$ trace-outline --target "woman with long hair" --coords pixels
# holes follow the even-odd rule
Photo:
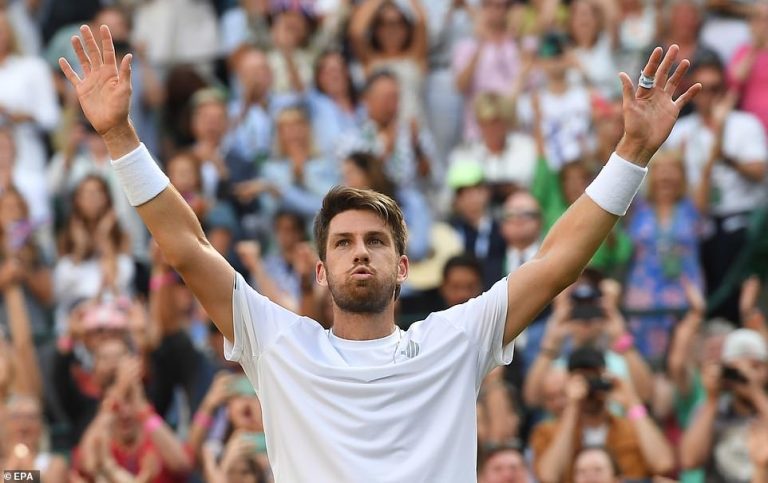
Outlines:
[[[408,3],[385,0],[374,0],[361,3],[350,19],[349,31],[355,56],[360,60],[367,76],[380,70],[395,72],[402,89],[399,117],[403,121],[423,120],[423,85],[427,68],[428,43],[425,13],[419,0],[412,0]]]
[[[54,288],[57,305],[56,316],[56,328],[61,331],[66,320],[66,310],[76,300],[101,296],[114,296],[131,292],[135,268],[133,260],[130,255],[130,240],[118,222],[107,182],[103,178],[96,176],[86,176],[77,187],[72,196],[71,211],[59,235],[59,258],[54,269]]]

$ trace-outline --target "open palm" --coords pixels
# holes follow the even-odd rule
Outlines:
[[[101,51],[89,26],[81,26],[82,41],[77,35],[70,39],[83,71],[83,78],[80,78],[65,58],[59,58],[59,64],[65,75],[75,88],[81,106],[85,115],[96,131],[103,136],[112,129],[127,122],[131,92],[130,62],[131,54],[124,56],[120,63],[119,71],[114,47],[110,31],[107,26],[101,26],[100,30],[102,47]]]
[[[664,56],[661,47],[656,47],[643,70],[644,75],[655,79],[654,85],[651,89],[638,87],[635,91],[631,80],[626,73],[620,74],[623,91],[623,112],[625,136],[622,141],[627,152],[619,154],[641,165],[646,165],[653,155],[668,137],[679,115],[680,111],[701,89],[700,83],[694,85],[676,99],[672,98],[691,63],[686,59],[681,61],[672,76],[668,77],[669,71],[679,51],[678,45],[672,45]]]

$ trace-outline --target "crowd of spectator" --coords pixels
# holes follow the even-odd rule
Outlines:
[[[768,276],[768,1],[757,0],[0,0],[0,468],[41,470],[43,482],[272,482],[258,397],[239,366],[224,359],[224,339],[158,249],[117,184],[104,143],[80,112],[75,94],[58,69],[59,56],[79,66],[69,41],[82,24],[110,27],[118,55],[133,52],[131,119],[141,138],[198,217],[210,242],[262,295],[329,328],[333,324],[330,295],[314,282],[317,252],[308,230],[327,190],[338,184],[381,191],[397,201],[406,218],[411,276],[399,293],[398,324],[404,328],[428,314],[470,300],[534,256],[548,230],[579,196],[610,155],[623,132],[619,70],[636,76],[653,47],[676,44],[693,65],[682,85],[702,82],[703,88],[654,159],[644,189],[577,282],[560,295],[516,341],[513,364],[493,370],[483,384],[477,404],[480,483],[638,482],[663,477],[688,483],[768,482],[768,333],[763,282]]]

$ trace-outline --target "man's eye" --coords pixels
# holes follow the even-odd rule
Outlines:
[[[374,245],[379,245],[383,243],[381,239],[377,238],[373,238],[369,240],[369,244]]]
[[[349,241],[347,240],[338,240],[336,244],[337,247],[345,247],[349,245]]]

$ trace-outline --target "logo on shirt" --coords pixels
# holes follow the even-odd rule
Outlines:
[[[411,340],[407,344],[405,348],[400,351],[400,355],[410,359],[418,355],[420,349],[419,344]]]

